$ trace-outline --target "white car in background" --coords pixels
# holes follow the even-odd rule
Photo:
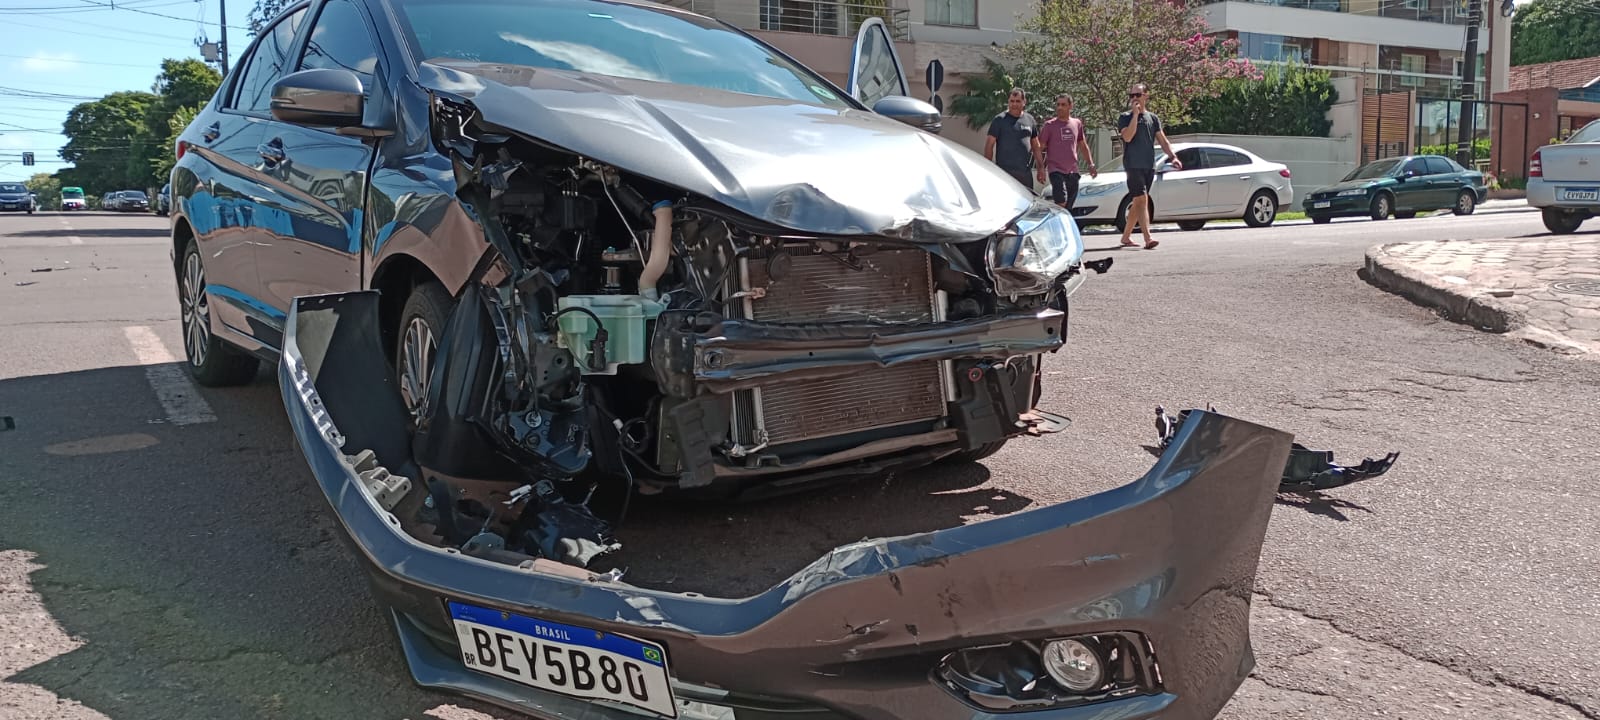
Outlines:
[[[1172,143],[1173,150],[1184,167],[1181,171],[1171,169],[1162,150],[1157,148],[1157,177],[1150,194],[1157,223],[1176,222],[1183,230],[1199,230],[1210,219],[1243,219],[1250,227],[1266,227],[1273,223],[1281,206],[1292,206],[1294,198],[1289,169],[1283,164],[1270,162],[1242,148],[1228,145],[1205,143]],[[1127,215],[1129,200],[1120,156],[1102,168],[1097,178],[1083,177],[1072,213],[1080,225],[1112,224],[1121,230]]]
[[[1526,193],[1528,204],[1542,210],[1544,224],[1552,233],[1563,234],[1575,232],[1584,221],[1600,213],[1600,119],[1589,123],[1562,143],[1541,147],[1531,157]]]

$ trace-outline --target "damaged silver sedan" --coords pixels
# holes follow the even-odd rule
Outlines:
[[[473,695],[544,718],[972,718],[1012,712],[1043,718],[1205,718],[1216,714],[1250,670],[1249,597],[1274,490],[1289,451],[1288,435],[1210,413],[1191,414],[1146,477],[1100,495],[959,528],[838,548],[774,589],[742,600],[632,587],[607,561],[626,539],[627,500],[641,494],[747,498],[988,456],[1009,441],[1063,430],[1067,419],[1039,408],[1041,358],[1065,344],[1070,297],[1110,261],[1086,262],[1076,224],[976,155],[929,133],[938,117],[910,98],[882,23],[864,22],[848,92],[746,34],[710,19],[652,4],[595,0],[319,0],[294,5],[270,24],[179,141],[173,179],[173,254],[191,372],[210,386],[249,382],[261,360],[275,361],[293,430],[318,482],[365,561],[418,683]]]

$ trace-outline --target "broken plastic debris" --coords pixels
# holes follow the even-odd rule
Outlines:
[[[1336,488],[1384,475],[1399,458],[1399,452],[1392,452],[1379,459],[1368,458],[1356,466],[1346,466],[1334,463],[1332,451],[1313,450],[1294,442],[1278,490],[1287,493],[1311,493]],[[1163,405],[1156,406],[1156,424],[1161,450],[1167,448],[1192,411],[1182,410],[1176,418],[1167,413]],[[1215,414],[1215,407],[1208,403],[1206,410]]]

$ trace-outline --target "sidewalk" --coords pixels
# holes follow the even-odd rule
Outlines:
[[[1600,235],[1590,233],[1564,237],[1552,236],[1510,240],[1419,242],[1373,246],[1366,255],[1366,278],[1375,285],[1442,311],[1448,318],[1497,333],[1511,332],[1530,342],[1569,354],[1586,354],[1600,359]]]

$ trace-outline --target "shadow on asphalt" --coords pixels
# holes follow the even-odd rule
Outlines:
[[[1372,510],[1362,505],[1338,498],[1331,498],[1321,493],[1313,492],[1304,494],[1279,493],[1276,500],[1277,505],[1300,508],[1311,514],[1327,517],[1342,522],[1348,522],[1350,518],[1340,510],[1351,510],[1363,512],[1370,515],[1375,514]]]
[[[68,237],[100,237],[119,238],[142,237],[166,237],[170,235],[170,229],[163,227],[148,228],[136,227],[87,228],[63,228],[44,229],[10,232],[7,236],[20,238],[35,237],[57,238]]]
[[[0,435],[0,550],[18,550],[43,569],[2,575],[23,597],[35,592],[44,611],[24,614],[23,620],[48,629],[41,637],[72,638],[29,647],[0,671],[0,681],[42,688],[118,720],[177,720],[225,718],[420,718],[446,703],[504,717],[505,713],[412,686],[389,628],[367,592],[367,580],[294,445],[275,382],[266,370],[247,388],[199,391],[218,420],[182,427],[168,424],[147,385],[147,372],[184,372],[177,364],[164,368],[118,367],[0,381],[0,415],[15,417],[15,428]],[[731,597],[766,590],[838,545],[867,538],[924,532],[1029,508],[1035,500],[992,484],[987,467],[967,463],[735,506],[635,501],[628,523],[617,531],[626,551],[613,559],[636,584]],[[0,617],[12,611],[0,592]]]

